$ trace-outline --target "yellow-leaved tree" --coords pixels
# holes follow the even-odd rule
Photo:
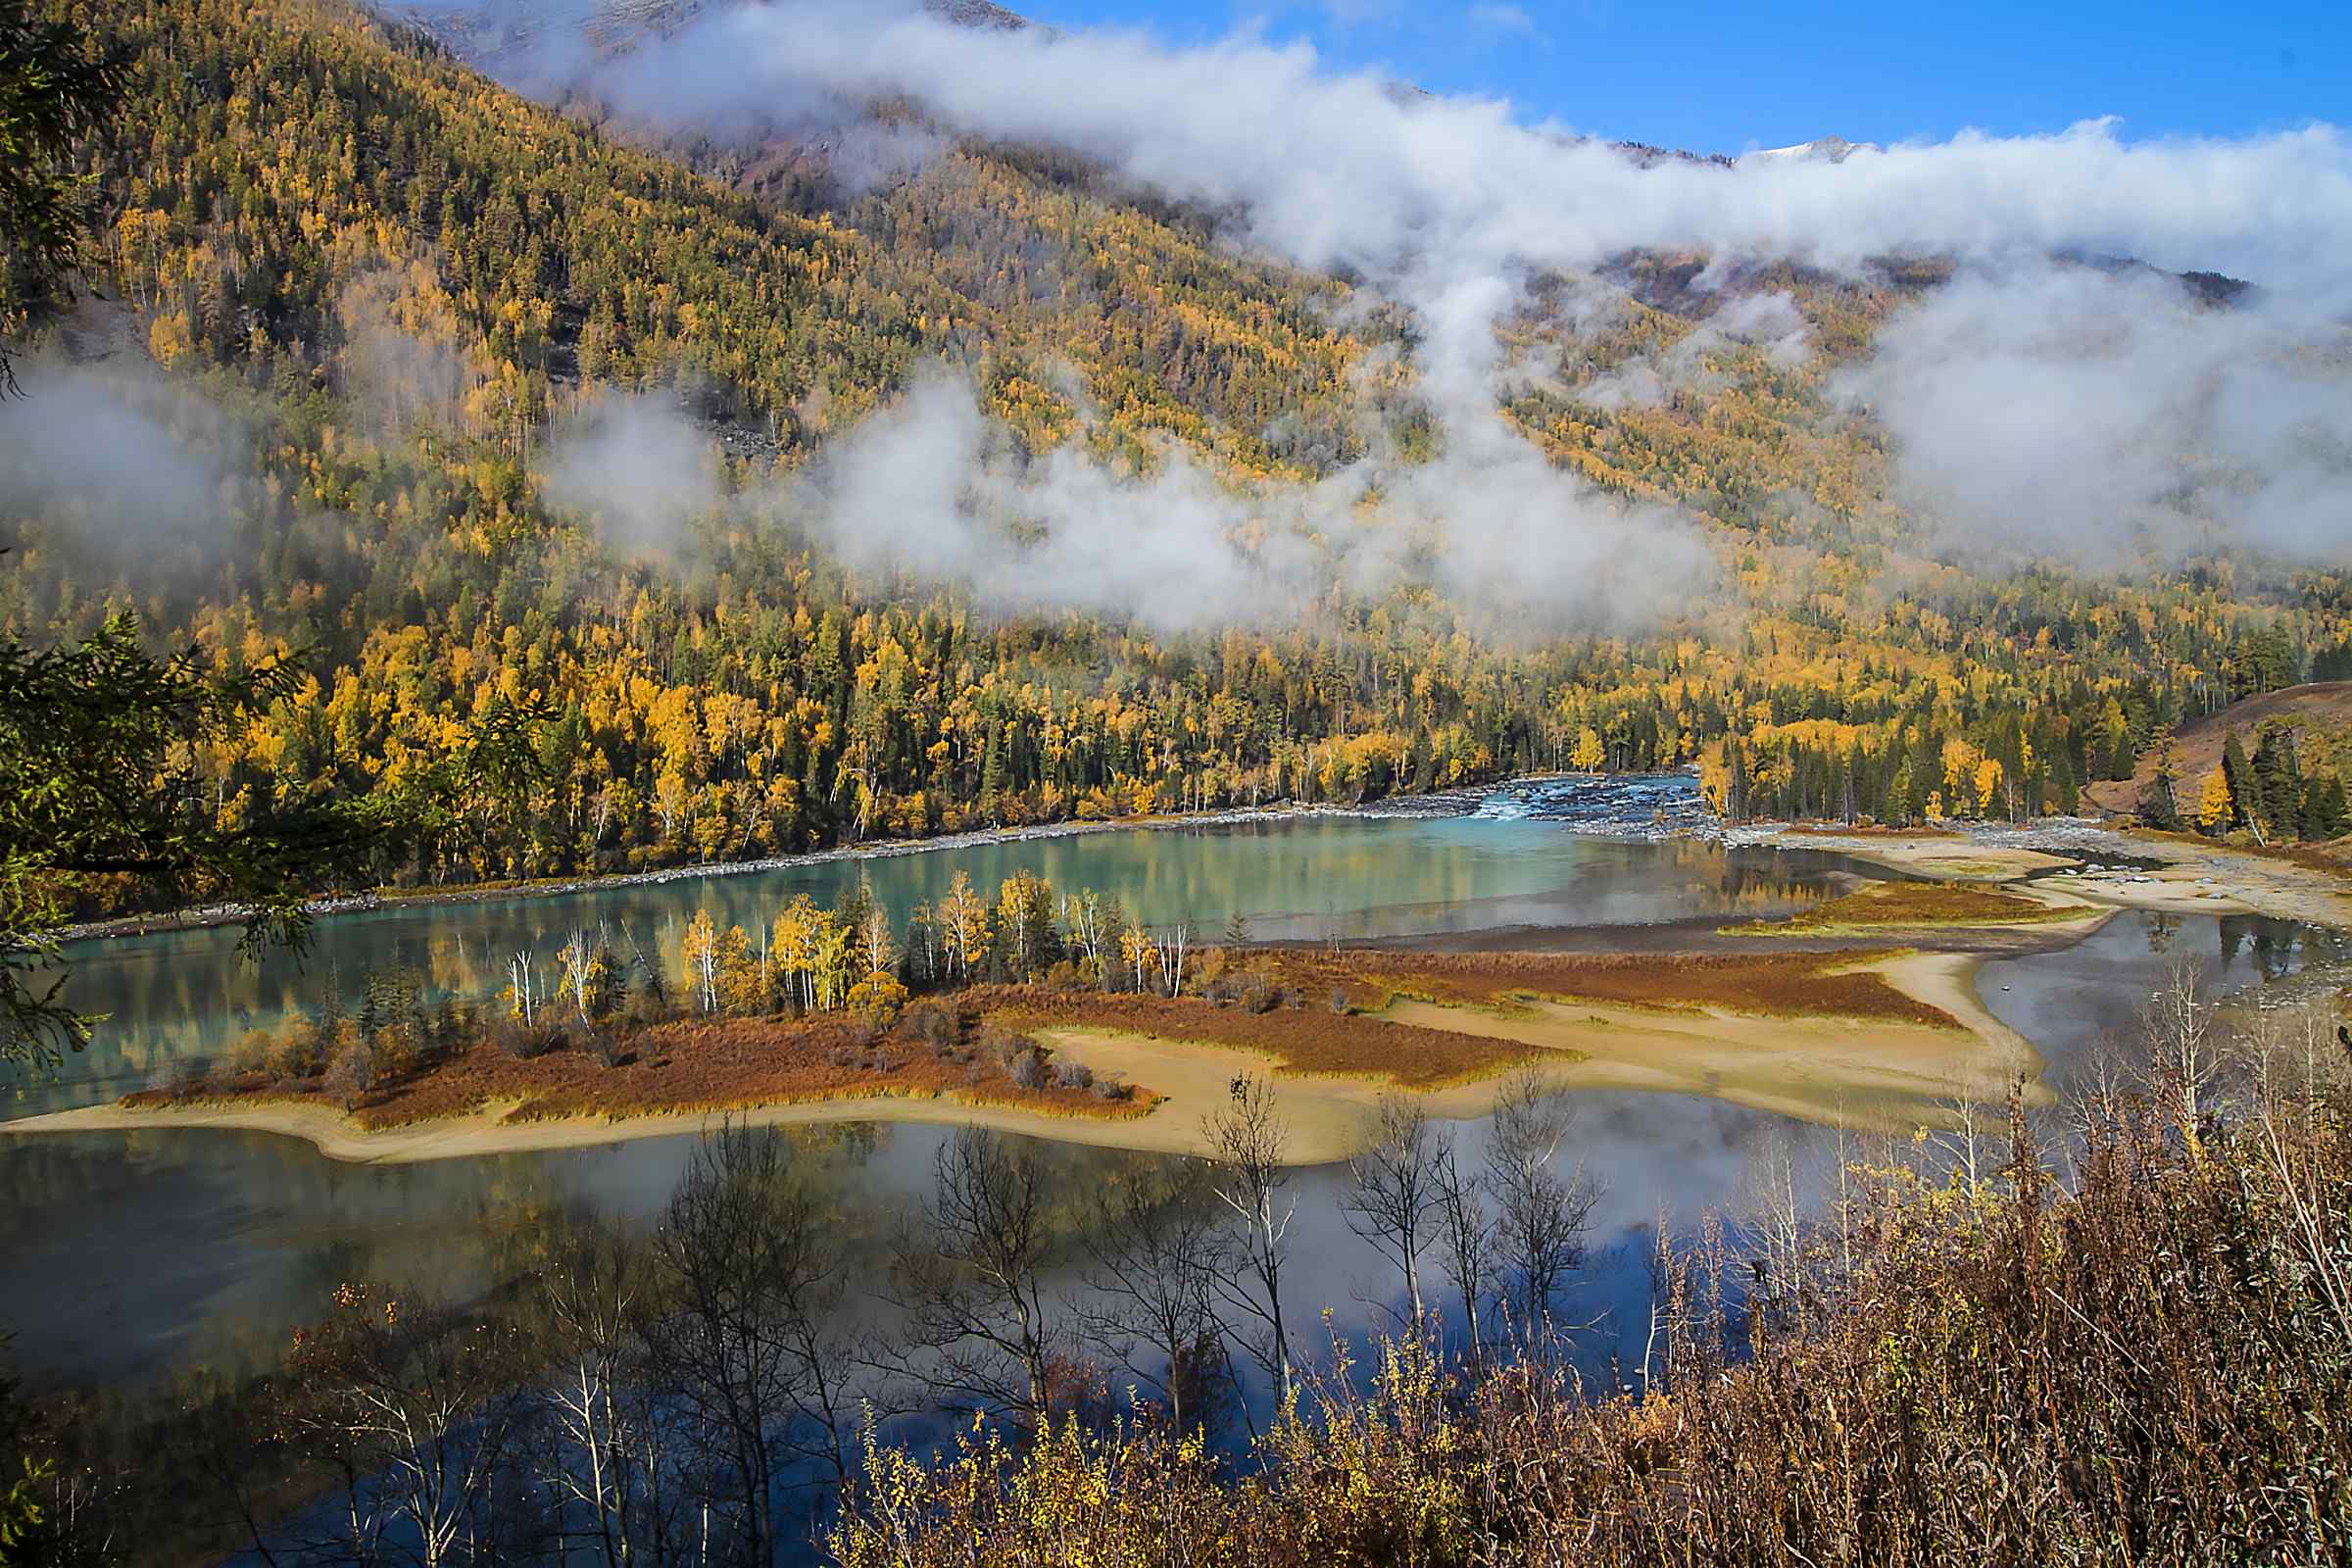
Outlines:
[[[686,927],[682,939],[682,956],[696,992],[701,1010],[708,1012],[716,1010],[718,1004],[718,936],[707,908],[697,911]]]
[[[965,871],[956,871],[948,893],[939,906],[939,920],[946,934],[952,972],[968,980],[986,954],[991,934],[990,908],[986,902],[978,895]]]
[[[2231,792],[2224,769],[2217,766],[2206,775],[2201,791],[2196,817],[2198,828],[2209,833],[2224,830],[2233,818],[2233,804]]]

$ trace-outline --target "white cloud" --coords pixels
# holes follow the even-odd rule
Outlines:
[[[657,396],[609,393],[560,425],[541,464],[540,482],[549,502],[586,516],[610,548],[622,557],[667,557],[677,551],[688,517],[714,508],[722,498],[711,440],[668,401]]]
[[[2235,139],[2127,140],[2113,122],[2088,122],[2059,134],[1859,148],[1842,160],[1749,160],[1738,168],[1670,159],[1646,169],[1555,123],[1526,123],[1504,100],[1402,94],[1380,75],[1328,70],[1310,46],[1245,36],[1180,49],[1132,31],[973,30],[919,13],[788,4],[731,10],[638,51],[619,71],[676,114],[825,117],[879,98],[907,98],[956,130],[1079,150],[1125,177],[1233,215],[1235,237],[1313,268],[1347,269],[1416,311],[1423,391],[1446,422],[1451,501],[1430,496],[1460,578],[1484,580],[1474,563],[1578,529],[1621,547],[1623,519],[1496,426],[1492,399],[1502,370],[1493,325],[1536,272],[1588,270],[1634,248],[1710,252],[1718,263],[1784,260],[1859,276],[1888,254],[1957,258],[1968,279],[1886,330],[1885,349],[1851,390],[1878,407],[1898,439],[1905,493],[2017,548],[2088,549],[2072,531],[2000,531],[2034,508],[2092,526],[2111,510],[2131,522],[2101,543],[2154,536],[2151,507],[2180,507],[2176,439],[2221,440],[2216,463],[2286,462],[2279,474],[2191,485],[2188,496],[2305,550],[2344,553],[2346,529],[2309,451],[2328,449],[2347,408],[2340,377],[2245,367],[2227,358],[2251,333],[2271,366],[2289,359],[2283,335],[2352,309],[2352,142],[2332,125]],[[2232,317],[2151,304],[2168,284],[2084,271],[2054,283],[2047,261],[2055,254],[2131,256],[2167,270],[2213,270],[2255,280],[2303,313],[2231,327]],[[1808,351],[1801,324],[1769,299],[1727,302],[1683,359],[1627,367],[1595,396],[1639,402],[1664,396],[1711,342],[1755,341],[1788,364]],[[1560,576],[1607,564],[1572,541]],[[2297,436],[2274,432],[2263,410],[2291,407]],[[1416,490],[1409,477],[1387,488],[1399,505]]]
[[[2048,552],[2107,564],[2249,544],[2291,558],[2341,560],[2352,541],[2352,337],[2277,302],[2225,311],[2196,305],[2167,278],[2078,267],[2043,269],[2029,276],[1968,274],[1882,329],[1875,358],[1839,380],[1839,396],[1874,413],[1897,443],[1902,500],[1958,525],[1960,541],[1984,557]]]
[[[979,412],[969,385],[944,372],[919,380],[905,398],[842,436],[781,501],[784,513],[833,556],[859,569],[968,584],[984,603],[1006,610],[1083,609],[1116,613],[1159,629],[1292,620],[1336,581],[1367,593],[1425,583],[1499,634],[1534,636],[1567,623],[1627,631],[1650,623],[1676,597],[1710,581],[1714,562],[1694,526],[1663,508],[1628,509],[1567,485],[1533,450],[1489,419],[1433,464],[1390,468],[1371,463],[1312,486],[1231,490],[1173,449],[1150,476],[1116,475],[1073,445],[1025,462]],[[1368,487],[1381,497],[1376,509],[1357,505]]]
[[[1538,30],[1535,21],[1527,11],[1518,5],[1482,0],[1468,8],[1466,19],[1471,27],[1482,32],[1534,36]]]

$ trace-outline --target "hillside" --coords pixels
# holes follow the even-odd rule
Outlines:
[[[1348,802],[1549,766],[1697,767],[1735,812],[1922,817],[2071,808],[2082,784],[2124,773],[2161,725],[2297,674],[2352,640],[2352,596],[2337,571],[2261,562],[2115,574],[2054,559],[1989,571],[1956,556],[1905,495],[1887,429],[1844,390],[1898,317],[1957,286],[1947,264],[1889,260],[1839,270],[1652,248],[1540,274],[1479,343],[1478,412],[1419,303],[1348,269],[1303,267],[1253,241],[1237,209],[1163,196],[1073,151],[959,132],[905,104],[859,111],[923,149],[887,180],[847,181],[834,143],[787,160],[532,102],[472,72],[430,39],[325,0],[132,0],[90,15],[134,65],[118,142],[90,164],[102,231],[90,313],[45,337],[0,438],[0,626],[35,641],[82,635],[117,611],[225,672],[299,652],[310,677],[201,764],[211,808],[232,822],[257,800],[415,793],[456,756],[460,784],[385,882],[467,881],[689,863],[983,825],[1289,800]],[[1589,148],[1626,177],[1745,178],[1717,164],[1660,166]]]
[[[2233,732],[2250,751],[2258,731],[2274,721],[2298,730],[2308,758],[2331,758],[2335,750],[2325,743],[2352,732],[2352,681],[2327,681],[2301,684],[2253,696],[2220,710],[2188,720],[2177,729],[2175,752],[2179,774],[2191,797],[2200,782],[2220,767],[2228,739]],[[2141,793],[2153,780],[2157,762],[2153,752],[2141,758],[2131,779],[2094,783],[2083,794],[2103,813],[2128,816],[2137,810]]]

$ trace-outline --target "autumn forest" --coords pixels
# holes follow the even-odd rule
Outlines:
[[[523,102],[452,62],[433,41],[314,0],[139,0],[79,11],[129,61],[132,109],[112,148],[88,154],[99,237],[84,297],[41,327],[24,376],[91,377],[145,427],[230,454],[147,517],[0,474],[0,622],[35,641],[88,634],[116,614],[225,676],[298,660],[301,680],[213,738],[193,773],[224,825],[263,803],[433,794],[428,828],[374,869],[386,884],[476,882],[699,863],[975,827],[1429,791],[1539,768],[1698,768],[1734,814],[1919,820],[2071,810],[2091,781],[2122,778],[2171,725],[2352,659],[2352,595],[2340,574],[2227,562],[2100,579],[2054,564],[1988,576],[1941,564],[1889,491],[1884,434],[1824,399],[1823,384],[1936,270],[1891,267],[1870,281],[1779,270],[1822,350],[1794,367],[1740,342],[1703,348],[1711,374],[1656,407],[1597,408],[1564,384],[1505,401],[1502,416],[1553,461],[1627,502],[1667,502],[1702,516],[1719,585],[1658,628],[1614,636],[1492,622],[1409,579],[1363,592],[1337,576],[1278,623],[1162,627],[1092,609],[1006,611],[918,573],[852,569],[809,539],[777,479],[938,365],[969,375],[1016,464],[1072,444],[1126,472],[1186,457],[1233,487],[1316,481],[1377,443],[1407,465],[1437,440],[1400,312],[1218,241],[1212,214],[1136,201],[1069,157],[966,141],[887,190],[748,169],[741,154],[655,140]],[[706,432],[712,495],[657,545],[619,537],[547,479],[547,446],[604,385],[659,394]],[[1534,296],[1499,331],[1513,354],[1553,353],[1587,378],[1693,333],[1682,292],[1696,263],[1640,253],[1617,269],[1629,308],[1603,331],[1579,336]]]

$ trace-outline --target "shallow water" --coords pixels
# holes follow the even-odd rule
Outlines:
[[[915,904],[938,900],[960,869],[987,895],[1015,870],[1044,876],[1062,892],[1088,888],[1119,898],[1130,917],[1154,926],[1190,920],[1201,940],[1213,940],[1238,913],[1257,941],[1416,939],[1512,926],[1635,926],[1695,918],[1767,915],[1815,902],[1848,863],[1832,857],[1672,841],[1629,842],[1563,830],[1540,820],[1311,816],[1203,829],[1137,829],[1033,839],[543,897],[384,907],[322,918],[307,955],[273,953],[251,964],[240,957],[235,927],[74,943],[67,1001],[108,1014],[89,1047],[48,1081],[9,1085],[0,1119],[113,1100],[142,1086],[170,1060],[218,1054],[251,1029],[269,1029],[332,993],[356,1002],[370,969],[414,971],[428,996],[489,997],[505,985],[510,956],[526,948],[552,966],[553,952],[575,927],[628,933],[681,976],[679,936],[698,908],[755,934],[801,893],[827,904],[862,879],[902,926]],[[1632,781],[1635,823],[1648,821],[1654,796],[1689,794],[1687,779]],[[1580,822],[1594,820],[1595,806],[1580,794]]]
[[[497,956],[527,941],[546,948],[577,922],[625,919],[643,934],[684,921],[698,906],[745,923],[804,889],[822,899],[861,873],[897,911],[939,893],[959,865],[985,888],[1017,867],[1120,894],[1143,918],[1218,928],[1238,909],[1260,938],[1452,936],[1507,926],[1618,926],[1638,946],[1644,926],[1789,907],[1817,898],[1852,868],[1835,857],[1597,838],[1529,819],[1308,819],[1242,829],[1107,833],[544,899],[384,911],[325,921],[307,976],[280,957],[254,971],[235,964],[233,932],[192,932],[83,946],[75,996],[118,1014],[66,1079],[11,1108],[92,1102],[122,1092],[170,1054],[208,1050],[263,1014],[301,1004],[327,972],[347,980],[369,961],[416,962],[443,990],[480,991]],[[660,1211],[696,1140],[685,1136],[582,1149],[382,1167],[331,1162],[298,1140],[222,1129],[0,1138],[0,1329],[17,1333],[13,1355],[32,1386],[155,1386],[199,1365],[234,1373],[267,1367],[339,1282],[380,1279],[407,1293],[473,1298],[535,1268],[565,1222],[605,1217],[642,1224]],[[1641,1317],[1646,1227],[1663,1209],[1679,1224],[1733,1201],[1752,1153],[1765,1141],[1820,1141],[1786,1119],[1695,1097],[1609,1093],[1581,1096],[1574,1150],[1604,1187],[1575,1312],[1597,1323],[1588,1342],[1601,1352]],[[2125,1026],[2174,952],[2191,953],[2225,984],[2283,973],[2331,941],[2286,923],[2122,914],[2076,948],[1986,963],[1979,986],[1991,1010],[2035,1041],[2061,1074],[2106,1030]],[[1336,1200],[1343,1171],[1300,1171],[1291,1277],[1302,1328],[1326,1305],[1342,1334],[1373,1326],[1395,1292],[1371,1250],[1348,1231]],[[946,1129],[902,1125],[807,1130],[799,1140],[825,1173],[842,1225],[875,1238],[921,1195]],[[1080,1192],[1108,1152],[1037,1145],[1059,1181]]]

